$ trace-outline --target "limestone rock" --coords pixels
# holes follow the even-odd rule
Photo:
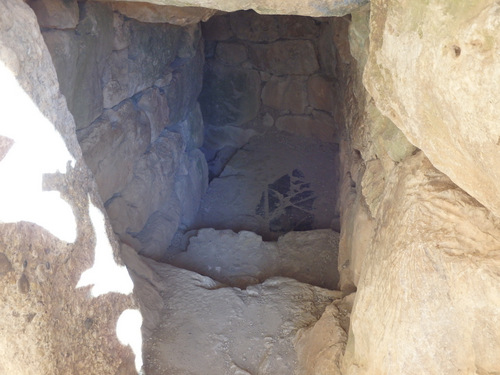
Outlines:
[[[335,104],[336,99],[334,89],[333,82],[328,80],[323,77],[319,75],[314,75],[309,78],[307,84],[307,93],[310,105],[314,108],[320,110],[326,111],[331,113],[334,111],[336,103]]]
[[[143,3],[120,1],[121,2],[112,3],[112,9],[126,16],[142,22],[153,23],[167,23],[182,26],[190,25],[199,23],[201,21],[206,21],[218,12],[212,9],[206,9],[198,7],[182,7],[163,5],[157,5],[149,3]]]
[[[295,336],[298,330],[309,326],[319,319],[327,305],[340,297],[340,293],[315,287],[285,278],[272,278],[261,284],[249,287],[245,290],[225,287],[209,278],[192,272],[147,260],[147,264],[162,278],[160,290],[165,302],[160,326],[151,339],[145,343],[145,369],[148,374],[157,375],[168,373],[184,373],[204,375],[237,374],[294,374],[296,367],[297,355],[293,346]]]
[[[451,3],[445,0],[426,5],[403,0],[371,1],[370,52],[364,78],[367,88],[375,100],[377,107],[401,129],[410,142],[422,149],[436,167],[448,176],[459,186],[500,217],[500,162],[498,121],[500,109],[497,82],[500,78],[499,59],[500,38],[499,5],[491,1],[479,1],[472,3]]]
[[[189,244],[186,251],[167,259],[170,264],[196,272],[212,278],[227,285],[243,288],[262,282],[269,278],[277,276],[289,277],[301,282],[329,289],[335,289],[338,283],[337,264],[339,234],[331,230],[318,230],[299,232],[290,232],[279,238],[278,242],[264,242],[261,236],[251,232],[243,231],[236,233],[230,230],[217,231],[213,229],[200,229],[196,235],[190,237]]]
[[[308,104],[306,86],[305,77],[298,76],[276,77],[273,76],[265,85],[262,91],[262,104],[278,110],[295,114],[304,114]]]
[[[37,15],[38,22],[41,27],[61,29],[73,29],[77,26],[79,18],[79,10],[77,0],[72,0],[68,1],[62,0],[31,0],[26,3],[33,9]]]
[[[114,229],[122,241],[145,254],[154,257],[160,257],[162,247],[167,247],[179,224],[180,216],[177,199],[174,195],[175,177],[179,170],[183,151],[184,151],[182,138],[179,134],[167,132],[157,139],[146,152],[132,164],[132,175],[129,182],[112,197],[107,203],[107,210]],[[135,203],[140,201],[140,205]]]
[[[202,151],[195,149],[184,155],[182,166],[183,173],[177,176],[175,187],[176,194],[180,203],[180,212],[181,210],[180,225],[183,227],[189,227],[195,219],[203,196],[208,186],[208,169],[207,162]]]
[[[253,9],[257,12],[263,14],[282,14],[299,15],[319,17],[342,16],[350,13],[368,1],[366,0],[336,0],[332,1],[322,0],[316,0],[304,3],[302,0],[293,0],[285,2],[269,0],[250,0],[243,4],[239,1],[229,0],[222,1],[218,0],[151,0],[150,3],[161,5],[169,5],[187,7],[197,7],[215,9],[227,12],[233,12],[243,9]]]
[[[139,109],[141,109],[148,118],[151,131],[151,142],[154,142],[158,138],[160,134],[170,123],[170,113],[169,104],[164,90],[155,87],[145,90],[135,97],[136,104]]]
[[[165,86],[159,86],[165,91],[169,105],[169,114],[170,124],[175,124],[186,119],[189,113],[195,109],[202,88],[203,78],[204,57],[203,50],[203,43],[199,40],[192,44],[194,51],[191,51],[191,45],[187,45],[188,53],[194,53],[193,57],[188,57],[180,59],[176,59],[173,68],[171,79]],[[189,40],[191,36],[187,33],[182,34]],[[194,31],[199,30],[197,25]]]
[[[335,205],[337,194],[336,188],[338,180],[337,168],[337,146],[317,139],[288,134],[284,132],[269,132],[264,135],[254,137],[243,147],[234,154],[219,177],[212,180],[200,208],[199,214],[193,228],[231,229],[235,231],[246,230],[253,231],[263,236],[266,240],[275,239],[285,232],[294,230],[299,231],[324,228],[330,228],[331,222],[336,216]]]
[[[250,48],[250,60],[258,69],[279,75],[292,74],[297,74],[308,75],[317,71],[319,67],[314,46],[309,40],[289,40],[287,41],[278,41],[268,44],[253,44]]]
[[[112,50],[113,44],[113,35],[112,12],[108,6],[97,3],[84,3],[82,7],[82,18],[75,31],[47,30],[44,34],[44,39],[48,47],[57,72],[58,79],[61,85],[61,91],[65,97],[70,111],[75,119],[77,129],[86,127],[102,113],[103,107],[103,92],[101,80],[101,75],[108,57]]]
[[[281,39],[313,39],[317,37],[319,33],[319,24],[314,19],[307,17],[281,16],[272,15],[266,16],[260,15],[253,11],[241,11],[232,13],[229,15],[231,27],[238,39],[259,43],[266,42],[272,42]]]
[[[238,43],[218,43],[216,49],[216,58],[223,63],[230,65],[236,65],[241,63],[247,60],[247,51],[246,47],[242,44]]]
[[[181,135],[186,146],[186,151],[190,151],[199,148],[203,145],[204,137],[204,127],[202,115],[201,110],[199,104],[196,104],[195,108],[189,113],[186,119],[174,125],[168,127],[168,132],[175,132],[181,134]]]
[[[437,373],[494,373],[500,366],[500,327],[498,321],[500,294],[498,289],[500,265],[496,257],[500,244],[500,220],[432,166],[421,152],[399,164],[388,177],[376,221],[378,230],[364,261],[354,308],[351,317],[351,329],[344,362],[344,374],[394,374]]]
[[[232,67],[225,67],[219,64],[212,64],[208,66],[204,76],[203,90],[200,96],[200,102],[202,109],[205,122],[211,125],[218,126],[228,125],[233,126],[238,126],[256,117],[260,106],[260,77],[257,71],[248,69]]]
[[[339,133],[336,125],[332,117],[324,113],[316,111],[313,114],[308,116],[304,115],[296,116],[288,115],[279,117],[276,122],[277,129],[296,135],[312,138],[326,142],[334,143],[338,141]]]
[[[0,3],[0,69],[1,137],[13,140],[0,161],[0,236],[1,262],[0,293],[3,299],[0,308],[0,372],[7,374],[137,374],[142,364],[140,324],[142,319],[132,296],[133,285],[125,267],[118,260],[118,247],[108,222],[91,173],[85,165],[75,134],[75,123],[60,92],[54,67],[32,10],[23,1],[5,0]],[[122,323],[132,317],[127,327],[129,337],[123,336]],[[100,277],[103,270],[108,278]],[[130,336],[139,341],[129,341]]]
[[[136,110],[132,101],[128,100],[115,108],[105,111],[102,116],[89,127],[79,131],[78,135],[85,160],[94,175],[99,188],[100,194],[104,202],[112,198],[115,193],[119,193],[133,178],[134,161],[140,158],[148,147],[151,141],[151,132],[149,122],[142,113]]]
[[[223,15],[221,16],[216,16],[211,18],[206,22],[202,24],[203,35],[206,41],[224,41],[229,39],[234,36],[230,23],[229,15]]]
[[[341,317],[341,312],[335,303],[326,307],[325,311],[319,320],[311,327],[301,329],[297,335],[295,345],[297,352],[299,361],[299,369],[297,373],[305,375],[316,374],[342,375],[341,368],[341,364],[347,340],[347,335],[340,323]]]

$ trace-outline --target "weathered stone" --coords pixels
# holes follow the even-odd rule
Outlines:
[[[238,39],[251,41],[254,42],[273,42],[280,38],[279,25],[274,16],[263,16],[258,14],[253,11],[240,11],[242,12],[230,13],[230,24],[233,31]]]
[[[241,63],[247,60],[247,51],[246,47],[242,44],[236,43],[218,43],[216,49],[216,58],[223,63],[230,65],[236,65]]]
[[[386,178],[386,184],[376,219],[377,232],[364,260],[354,309],[351,318],[351,329],[344,362],[344,374],[357,374],[396,373],[401,374],[471,372],[494,373],[500,366],[500,327],[497,319],[500,291],[495,286],[499,281],[499,263],[493,257],[500,245],[500,222],[495,216],[433,167],[423,154],[419,152],[398,165]],[[489,293],[477,293],[486,289]]]
[[[313,326],[299,330],[295,340],[295,347],[297,351],[298,361],[299,364],[297,373],[302,375],[317,374],[342,375],[341,368],[341,364],[347,340],[347,335],[340,323],[342,317],[342,313],[334,303],[326,307],[325,311],[318,322],[316,322]]]
[[[208,169],[207,162],[202,151],[195,149],[188,154],[184,154],[183,166],[181,167],[184,173],[180,173],[176,179],[175,190],[180,203],[180,207],[181,215],[179,224],[185,228],[190,226],[193,222],[197,214],[203,196],[208,185]]]
[[[174,133],[166,132],[153,143],[145,154],[134,160],[125,161],[133,168],[131,177],[126,185],[115,194],[107,203],[107,211],[115,231],[122,241],[137,250],[151,257],[157,257],[161,255],[162,249],[166,248],[178,227],[180,214],[177,209],[173,209],[170,215],[167,211],[173,200],[178,199],[174,195],[175,177],[178,172],[181,160],[181,156],[184,150],[181,135]],[[157,233],[162,237],[156,237]]]
[[[0,332],[0,368],[2,373],[27,375],[36,374],[137,374],[142,364],[140,328],[140,316],[132,296],[133,285],[125,268],[118,263],[118,249],[108,222],[91,173],[85,165],[76,139],[74,121],[59,90],[56,73],[33,12],[23,1],[5,0],[0,3],[0,56],[18,56],[15,74],[7,65],[14,60],[0,61],[0,100],[2,104],[0,133],[14,142],[0,162],[0,249],[11,265],[11,270],[0,279],[0,293],[2,297]],[[123,340],[122,331],[117,331],[123,316],[131,313],[137,317],[136,325],[128,324],[127,331],[133,335],[138,335],[139,342],[133,343]],[[100,271],[104,271],[108,277],[102,279]],[[133,345],[134,354],[128,345]]]
[[[103,107],[108,109],[113,107],[131,96],[129,92],[130,81],[129,72],[128,49],[123,49],[118,51],[113,51],[109,56],[106,62],[106,67],[102,75],[103,85],[102,91],[103,101]]]
[[[86,127],[101,114],[103,107],[103,96],[101,82],[101,75],[104,68],[106,59],[111,52],[113,44],[113,36],[112,13],[109,6],[97,3],[84,3],[82,7],[82,18],[77,27],[76,31],[67,31],[49,30],[43,33],[44,38],[52,57],[61,87],[61,91],[66,98],[69,109],[75,119],[77,129]]]
[[[139,159],[148,147],[151,141],[151,132],[149,122],[143,113],[137,110],[130,99],[118,107],[105,111],[102,116],[89,127],[78,132],[80,143],[85,160],[95,177],[102,198],[105,203],[116,194],[120,193],[132,179],[135,160]]]
[[[151,142],[156,140],[165,127],[170,124],[169,115],[169,104],[167,100],[165,92],[159,88],[153,87],[142,92],[135,98],[137,107],[141,109],[145,113],[149,120],[151,131]]]
[[[145,362],[145,369],[148,374],[159,375],[167,372],[211,375],[230,374],[294,374],[297,355],[294,349],[294,338],[298,330],[314,324],[329,304],[340,297],[340,293],[304,284],[291,279],[281,278],[272,278],[261,284],[249,287],[245,290],[226,287],[205,276],[164,264],[146,260],[147,264],[162,278],[159,288],[164,299],[164,307],[161,313],[162,319],[160,327],[149,341],[145,343],[145,356],[154,360]]]
[[[215,9],[227,12],[233,12],[243,9],[254,9],[257,13],[264,14],[282,14],[310,16],[315,17],[342,16],[350,13],[362,5],[367,3],[367,0],[317,0],[306,2],[299,0],[293,0],[285,2],[279,2],[272,0],[250,0],[243,4],[239,1],[201,0],[152,0],[149,2],[160,5],[165,5],[197,7]]]
[[[0,253],[0,276],[3,276],[12,270],[12,265],[10,261],[7,256],[3,253]]]
[[[202,29],[203,35],[205,40],[210,41],[224,41],[230,39],[234,34],[232,31],[230,24],[229,15],[223,15],[221,16],[215,16],[211,18],[206,22],[202,24]]]
[[[309,104],[314,108],[332,113],[335,109],[336,103],[336,97],[333,85],[333,82],[319,75],[314,75],[309,78],[307,84],[307,95],[309,100]]]
[[[113,15],[114,41],[113,39],[113,50],[117,51],[126,48],[130,45],[130,34],[131,30],[130,27],[130,23],[126,21],[125,17],[118,13],[114,12]]]
[[[274,77],[266,83],[262,91],[262,104],[281,111],[296,114],[304,114],[308,104],[306,86],[306,77],[286,76],[288,77]]]
[[[160,88],[165,91],[170,112],[170,123],[175,124],[185,119],[190,112],[194,109],[197,104],[197,100],[202,87],[203,77],[203,68],[204,64],[203,47],[202,43],[198,42],[197,45],[196,54],[191,58],[180,61],[181,65],[174,68],[171,79],[166,86]]]
[[[202,117],[201,110],[198,103],[193,110],[189,113],[186,119],[174,125],[169,127],[166,131],[173,132],[181,134],[183,140],[186,147],[186,151],[190,151],[198,148],[203,145],[204,137],[204,126]]]
[[[234,153],[219,177],[212,180],[200,208],[198,216],[193,228],[231,229],[235,231],[246,230],[253,231],[267,239],[276,239],[282,234],[293,230],[298,231],[331,227],[332,220],[338,215],[335,210],[338,178],[337,169],[337,146],[315,139],[278,132],[270,132],[251,138],[248,143]]]
[[[364,81],[378,108],[400,128],[411,143],[422,149],[434,165],[498,216],[500,216],[500,162],[498,122],[500,107],[497,82],[500,78],[499,60],[500,38],[498,16],[499,5],[490,1],[478,1],[473,3],[440,1],[431,5],[425,5],[408,1],[392,0],[371,2],[370,45],[370,54],[364,76]]]
[[[242,288],[262,282],[267,279],[276,276],[290,277],[301,282],[330,289],[335,289],[338,281],[338,274],[332,271],[337,265],[337,254],[339,234],[331,230],[321,230],[297,232],[290,232],[279,238],[277,242],[264,242],[261,236],[251,232],[243,231],[236,233],[230,230],[217,231],[213,229],[200,229],[196,235],[191,237],[186,251],[178,254],[168,260],[170,264],[209,276],[215,280],[231,286]]]
[[[319,67],[314,46],[309,40],[291,40],[289,41],[279,41],[268,44],[254,44],[250,46],[250,60],[258,69],[273,73],[278,75],[295,74],[309,75],[317,71]]]
[[[317,139],[326,142],[338,142],[338,138],[339,136],[336,124],[334,122],[332,117],[320,112],[316,112],[315,114],[310,116],[300,115],[286,115],[278,118],[275,125],[277,129],[293,134]]]
[[[79,18],[79,10],[77,0],[31,0],[27,2],[37,16],[38,22],[41,27],[61,29],[72,29],[76,28]]]
[[[203,115],[205,122],[213,126],[221,126],[225,125],[238,126],[256,117],[260,106],[260,87],[261,83],[259,74],[254,70],[232,67],[226,67],[219,64],[210,64],[204,76],[203,90],[200,96],[200,102]]]
[[[135,19],[141,22],[152,23],[167,23],[175,25],[184,26],[198,23],[201,21],[206,21],[219,12],[216,10],[197,7],[180,7],[164,5],[157,5],[149,3],[143,3],[120,1],[121,2],[112,3],[112,9],[128,17]]]

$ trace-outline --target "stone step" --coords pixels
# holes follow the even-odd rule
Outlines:
[[[236,233],[231,230],[201,229],[192,233],[186,250],[170,257],[167,262],[178,267],[193,271],[209,277],[224,284],[244,289],[250,285],[260,283],[272,277],[279,276],[292,278],[301,282],[329,289],[336,289],[339,278],[337,267],[339,233],[329,229],[316,230],[300,232],[290,232],[282,236],[275,242],[264,242],[262,237],[252,232],[244,231]]]
[[[250,286],[245,290],[224,286],[205,276],[146,258],[142,259],[155,273],[155,286],[162,296],[163,306],[159,314],[159,323],[144,344],[145,372],[150,375],[171,374],[213,375],[229,374],[236,375],[262,374],[285,375],[296,374],[301,362],[301,352],[294,347],[297,340],[308,340],[308,332],[329,307],[328,314],[333,316],[330,309],[339,310],[333,304],[341,304],[341,293],[305,284],[289,278],[277,277],[269,279],[261,284]],[[340,326],[340,319],[336,316],[339,342],[345,341],[345,333]]]

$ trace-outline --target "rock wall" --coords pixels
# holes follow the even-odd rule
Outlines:
[[[357,62],[349,61],[349,51],[338,48],[347,63],[341,67],[352,82],[344,91],[347,140],[342,145],[344,180],[342,188],[342,227],[339,260],[342,290],[346,293],[357,290],[350,321],[349,336],[341,367],[333,359],[328,366],[341,374],[449,374],[453,373],[490,374],[499,372],[499,297],[497,291],[499,264],[497,258],[500,225],[491,205],[483,205],[473,198],[479,197],[485,186],[479,178],[466,192],[454,183],[455,177],[467,171],[467,164],[458,162],[464,155],[480,170],[487,159],[496,157],[484,146],[475,159],[466,156],[468,146],[452,151],[450,147],[469,124],[467,116],[433,117],[431,107],[445,113],[448,99],[438,93],[444,73],[434,75],[423,82],[431,67],[444,67],[440,61],[448,56],[436,54],[436,40],[442,41],[443,23],[436,22],[434,5],[420,5],[416,8],[402,1],[371,1],[372,12],[367,8],[354,12],[349,23],[349,50]],[[458,10],[448,2],[439,8],[438,16],[460,29],[466,29],[490,11],[471,7],[462,19],[456,17]],[[453,106],[471,109],[470,100],[480,100],[476,95],[466,100],[464,96],[453,95]],[[459,68],[461,80],[469,83],[477,81]],[[429,40],[429,48],[420,48],[418,39]],[[489,113],[476,108],[478,121]],[[334,319],[329,326],[334,333],[338,325]],[[423,61],[429,53],[436,59]],[[474,134],[466,136],[474,144]],[[373,96],[365,91],[362,80]],[[484,70],[478,66],[471,73]],[[485,49],[494,50],[494,43]],[[451,167],[450,177],[444,174]],[[491,60],[485,60],[487,70]]]
[[[178,227],[188,226],[193,219],[207,184],[207,170],[204,156],[198,149],[203,141],[203,125],[197,98],[201,89],[202,71],[204,57],[199,24],[180,26],[164,23],[143,23],[125,16],[108,4],[70,1],[62,3],[55,0],[38,0],[31,3],[37,14],[61,84],[61,90],[75,119],[78,138],[86,163],[93,172],[113,228],[120,240],[147,256],[159,258],[168,246]]]
[[[336,50],[332,40],[332,19],[316,20],[312,18],[285,16],[261,16],[252,11],[244,11],[211,18],[203,27],[203,34],[206,41],[206,64],[203,88],[200,98],[201,107],[206,128],[206,135],[204,147],[209,162],[211,177],[218,175],[229,157],[239,148],[246,144],[251,137],[275,129],[307,137],[314,137],[325,142],[338,143],[340,137],[336,87]]]
[[[133,285],[127,270],[118,259],[118,245],[113,235],[91,172],[86,166],[75,134],[75,123],[60,92],[56,73],[33,12],[23,1],[5,0],[0,3],[0,177],[0,326],[0,373],[25,375],[46,374],[137,374],[142,365],[141,315],[132,294]]]

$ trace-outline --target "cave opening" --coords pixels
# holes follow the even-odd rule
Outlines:
[[[64,28],[34,0],[33,5],[55,67],[62,92],[75,119],[77,137],[87,166],[92,172],[114,232],[120,243],[122,256],[134,279],[135,293],[144,316],[143,335],[154,343],[144,349],[152,373],[160,373],[154,361],[167,353],[177,353],[177,365],[194,373],[220,373],[222,364],[216,363],[213,372],[200,372],[203,365],[217,360],[204,358],[190,363],[187,353],[205,353],[213,334],[203,327],[198,335],[191,337],[192,326],[204,325],[200,312],[206,310],[215,328],[231,321],[232,327],[223,327],[224,340],[242,340],[245,335],[254,337],[246,345],[264,347],[264,332],[275,338],[282,324],[273,325],[276,320],[295,326],[276,348],[275,357],[287,356],[285,365],[271,359],[267,373],[291,373],[296,356],[287,352],[296,329],[316,321],[329,303],[343,295],[339,289],[338,252],[340,233],[341,143],[344,138],[343,110],[344,70],[341,49],[347,45],[346,19],[275,15],[260,15],[251,10],[199,16],[204,22],[181,17],[180,26],[171,12],[148,14],[124,3],[69,2]],[[256,366],[267,354],[259,349],[253,355],[236,344],[232,362],[242,369]],[[200,304],[204,293],[221,290],[223,298],[202,304],[193,310],[187,305]],[[180,324],[180,338],[158,347],[176,324]],[[242,311],[234,301],[260,295]],[[187,325],[172,318],[181,311],[191,318]],[[267,303],[262,297],[277,289],[276,301]],[[137,265],[137,255],[152,273]],[[267,310],[279,310],[279,318]],[[257,311],[253,317],[246,309]],[[237,331],[238,324],[247,328]]]

